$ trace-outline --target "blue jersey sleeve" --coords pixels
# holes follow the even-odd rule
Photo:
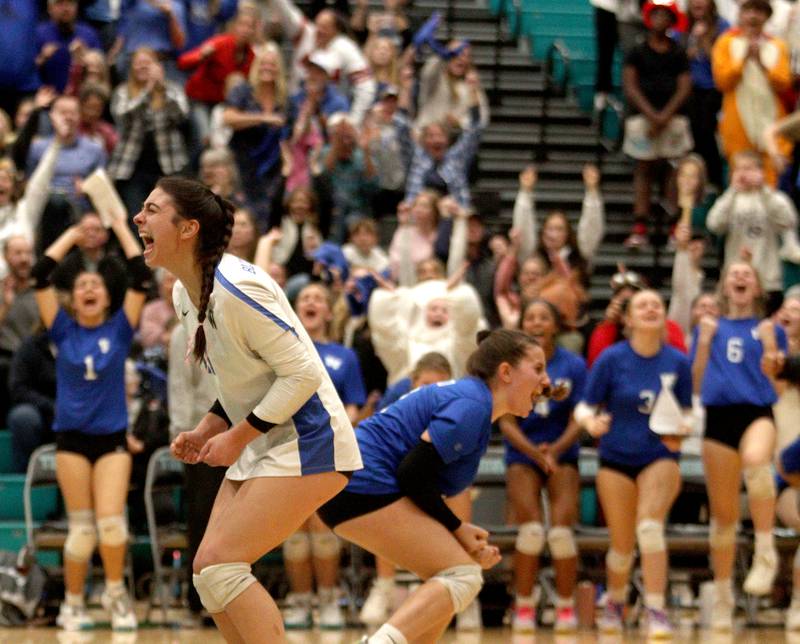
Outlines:
[[[342,401],[345,405],[352,404],[362,407],[366,401],[366,394],[365,387],[358,359],[354,351],[349,349],[342,355],[345,359],[344,374],[343,378],[344,386]]]
[[[436,409],[428,427],[428,432],[435,447],[445,463],[449,464],[481,448],[483,442],[482,438],[491,419],[491,412],[474,400],[462,398],[458,398],[450,401],[440,408]]]
[[[598,405],[607,402],[611,382],[610,355],[606,350],[598,359],[592,368],[589,372],[583,397],[583,401],[590,405]]]

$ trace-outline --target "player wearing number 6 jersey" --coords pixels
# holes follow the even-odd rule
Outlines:
[[[637,542],[641,559],[650,639],[671,638],[672,629],[665,610],[665,591],[667,579],[667,552],[663,525],[681,486],[678,462],[680,438],[688,433],[691,422],[691,373],[688,357],[665,344],[665,306],[659,294],[651,290],[644,290],[632,295],[623,314],[630,341],[618,343],[604,352],[591,369],[582,402],[575,409],[574,416],[593,437],[600,437],[599,449],[600,463],[596,486],[609,529],[610,547],[606,557],[608,599],[598,626],[605,632],[619,632],[622,627],[622,612]]]
[[[775,447],[776,433],[771,406],[778,399],[770,379],[778,372],[787,345],[785,332],[768,321],[759,322],[759,302],[763,295],[756,270],[748,263],[736,262],[728,266],[721,279],[723,317],[718,321],[705,316],[695,331],[692,346],[694,383],[701,383],[701,398],[706,410],[706,429],[703,446],[703,457],[711,514],[710,538],[711,560],[716,587],[712,621],[715,630],[731,630],[733,623],[733,592],[731,579],[735,554],[736,528],[739,515],[739,491],[743,474],[755,535],[754,562],[744,584],[744,591],[757,595],[769,594],[779,565],[773,539],[776,491],[770,464]]]
[[[125,363],[144,301],[151,274],[142,260],[140,248],[123,217],[114,221],[112,227],[127,258],[131,284],[126,293],[122,308],[115,312],[109,311],[110,297],[102,276],[93,272],[80,272],[72,287],[70,306],[72,315],[60,307],[55,290],[49,283],[49,276],[73,245],[81,239],[82,227],[74,226],[65,231],[49,248],[33,270],[37,302],[41,317],[57,350],[56,359],[57,388],[53,431],[57,434],[56,474],[68,513],[68,533],[64,548],[66,597],[56,622],[67,631],[92,628],[92,621],[85,610],[83,596],[86,572],[95,546],[98,542],[106,579],[103,605],[111,611],[112,629],[133,630],[138,624],[122,580],[128,537],[125,509],[131,469],[131,457],[127,449],[126,434],[128,423],[125,390]]]

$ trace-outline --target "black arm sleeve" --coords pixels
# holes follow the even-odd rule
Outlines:
[[[128,272],[130,277],[130,289],[140,292],[147,292],[151,285],[152,272],[146,265],[142,255],[136,255],[126,260]]]
[[[462,522],[449,508],[444,501],[437,487],[437,475],[445,466],[444,461],[431,443],[423,440],[407,454],[398,467],[397,476],[400,488],[404,495],[408,496],[420,509],[443,525],[451,532],[459,528]]]
[[[43,255],[33,267],[31,271],[31,275],[35,281],[35,290],[42,290],[50,287],[50,277],[53,271],[59,265],[56,261],[47,255]]]
[[[209,410],[209,413],[213,414],[224,420],[227,426],[230,428],[232,424],[230,419],[221,404],[219,400],[215,400],[212,406]]]

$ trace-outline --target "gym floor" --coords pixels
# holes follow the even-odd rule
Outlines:
[[[138,632],[129,634],[116,634],[106,630],[97,630],[85,633],[64,633],[52,628],[28,629],[0,629],[0,643],[21,644],[167,644],[223,643],[222,637],[213,629],[193,630],[178,630],[158,628],[142,628]],[[509,629],[487,629],[479,633],[456,633],[450,630],[441,642],[448,644],[600,644],[645,643],[648,639],[632,631],[623,638],[614,636],[601,636],[591,632],[555,636],[550,630],[543,630],[534,635],[513,635]],[[779,628],[738,629],[734,634],[726,635],[694,630],[683,630],[676,632],[673,643],[722,644],[775,644],[779,643],[800,644],[800,634],[787,635]],[[360,631],[350,630],[339,632],[322,632],[318,631],[290,632],[287,638],[288,644],[354,644],[364,634]]]

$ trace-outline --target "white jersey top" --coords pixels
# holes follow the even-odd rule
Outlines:
[[[216,270],[214,285],[204,325],[208,349],[203,365],[214,377],[219,401],[232,423],[236,424],[252,414],[262,421],[276,424],[268,432],[250,442],[238,459],[228,470],[227,478],[238,481],[263,476],[297,476],[332,471],[352,471],[361,469],[362,464],[353,429],[343,406],[313,344],[291,307],[281,288],[261,269],[232,255],[225,254]],[[182,284],[177,281],[173,293],[173,300],[178,318],[186,329],[191,344],[197,325],[197,311]]]

